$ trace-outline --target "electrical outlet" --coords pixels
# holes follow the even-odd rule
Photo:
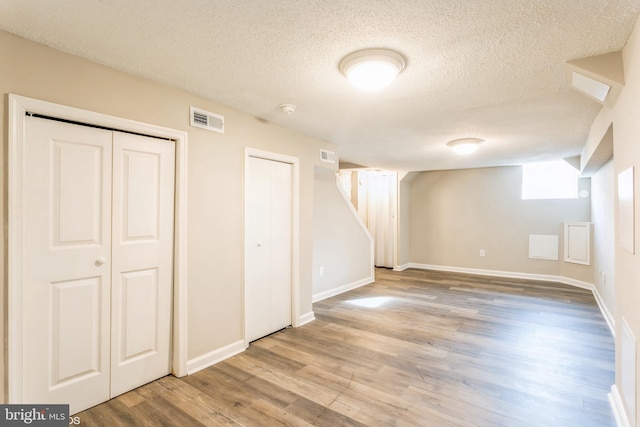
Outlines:
[[[324,276],[324,266],[320,266],[319,270],[319,274],[320,276]]]
[[[484,249],[481,249],[480,252],[480,256],[483,257],[487,254],[486,253]]]

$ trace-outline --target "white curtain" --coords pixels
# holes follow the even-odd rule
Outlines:
[[[362,173],[360,182],[363,187],[366,181],[367,205],[367,226],[374,239],[375,248],[374,259],[375,265],[379,267],[394,267],[394,261],[396,237],[396,217],[397,195],[397,174],[393,172],[367,171]]]

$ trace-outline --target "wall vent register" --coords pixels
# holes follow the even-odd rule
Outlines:
[[[539,235],[529,234],[529,258],[545,260],[558,260],[558,243],[559,239],[557,235]]]
[[[321,149],[320,152],[320,161],[328,163],[335,164],[335,157],[336,159],[335,152],[334,152],[327,150]]]
[[[190,109],[190,126],[196,127],[220,133],[224,133],[224,116],[203,110],[199,109],[195,107],[191,106]]]

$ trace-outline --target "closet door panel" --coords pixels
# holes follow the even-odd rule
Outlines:
[[[70,411],[74,413],[108,399],[110,375],[109,332],[110,327],[111,175],[112,132],[27,116],[24,165],[24,197],[23,346],[23,401],[31,403],[70,403]]]

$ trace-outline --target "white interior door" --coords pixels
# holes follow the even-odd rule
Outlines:
[[[247,168],[245,219],[245,330],[247,341],[253,341],[291,324],[292,260],[292,236],[293,168],[291,164],[254,157],[249,157]]]
[[[28,117],[26,121],[24,173],[23,370],[23,401],[31,403],[68,403],[73,414],[169,372],[169,328],[173,233],[173,153],[157,146],[174,144],[149,138],[122,136],[111,131]],[[151,353],[157,353],[158,362],[146,364]],[[115,352],[125,357],[115,358]]]
[[[111,397],[115,396],[170,373],[170,344],[173,241],[174,193],[174,142],[119,132],[115,132],[113,142],[112,270],[111,317]]]
[[[73,412],[109,398],[110,371],[109,340],[110,329],[111,169],[112,132],[47,120],[28,117],[26,128],[24,188],[24,216],[23,357],[23,401],[31,403],[70,403]]]

